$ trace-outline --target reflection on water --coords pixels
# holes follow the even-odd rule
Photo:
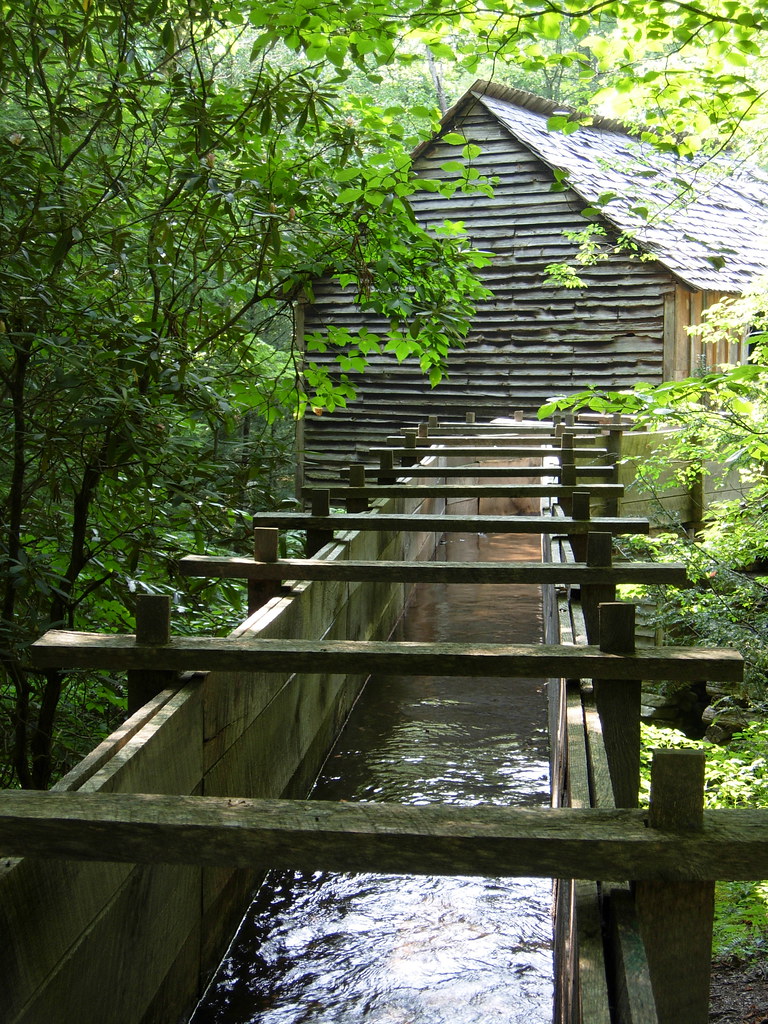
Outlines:
[[[538,879],[501,879],[273,872],[258,893],[219,972],[190,1024],[354,1024],[479,1024],[490,1020],[505,1024],[550,1024],[552,1017],[550,882]],[[312,794],[319,799],[428,803],[546,805],[549,801],[545,698],[542,681],[427,677],[370,679]],[[539,641],[543,633],[539,589],[521,586],[433,585],[417,588],[397,635],[399,639],[525,643]],[[538,559],[538,539],[503,535],[476,539],[452,536],[441,550],[451,560]]]

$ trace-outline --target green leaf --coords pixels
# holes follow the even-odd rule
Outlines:
[[[367,200],[368,196],[361,187],[349,187],[348,188],[342,189],[338,196],[338,202],[345,204],[356,202],[365,194]]]
[[[552,11],[547,11],[540,16],[537,21],[537,25],[540,35],[545,39],[555,40],[559,38],[562,30],[562,17],[559,13]]]

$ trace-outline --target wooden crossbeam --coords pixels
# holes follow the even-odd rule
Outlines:
[[[607,423],[595,424],[579,423],[557,428],[550,422],[529,423],[520,422],[503,424],[497,423],[470,424],[454,422],[455,423],[440,422],[436,425],[426,425],[428,435],[463,436],[471,439],[475,433],[482,435],[492,435],[529,436],[536,437],[540,436],[559,437],[558,430],[566,430],[579,436],[590,437],[606,433],[615,428],[612,424]],[[403,433],[391,436],[404,437]]]
[[[310,513],[292,512],[266,512],[254,514],[254,525],[289,529],[337,531],[381,531],[404,532],[432,531],[437,533],[460,532],[474,533],[557,534],[585,534],[591,531],[609,532],[613,534],[647,534],[650,530],[649,520],[642,518],[616,517],[596,517],[589,519],[578,519],[562,516],[511,516],[419,514],[404,515],[371,513],[336,513],[326,516],[315,516]]]
[[[382,497],[439,497],[450,499],[496,497],[519,498],[541,498],[552,497],[558,499],[571,498],[576,491],[586,493],[595,498],[614,498],[622,496],[624,492],[623,485],[611,483],[591,483],[574,485],[550,484],[404,484],[372,484],[361,486],[331,484],[326,488],[332,498],[367,498],[371,500]],[[304,488],[304,495],[310,494],[318,488]]]
[[[423,806],[360,802],[294,801],[215,797],[90,793],[44,793],[15,790],[0,794],[0,853],[4,855],[137,863],[178,863],[290,869],[396,873],[650,880],[759,879],[768,876],[768,813],[764,810],[726,809],[705,812],[703,831],[691,834],[648,829],[646,811],[561,808],[541,810],[497,807]]]
[[[396,457],[422,457],[426,454],[468,458],[503,458],[507,459],[557,456],[562,452],[559,443],[550,448],[543,445],[535,446],[504,446],[497,443],[479,444],[471,443],[446,445],[442,447],[433,447],[432,441],[428,439],[414,447],[373,447],[368,450],[371,455],[378,455],[383,452],[390,452]],[[576,447],[568,450],[568,454],[578,458],[592,458],[608,454],[607,448],[591,447]]]
[[[531,478],[546,477],[559,478],[562,472],[561,465],[540,466],[527,466],[472,464],[460,466],[417,465],[382,470],[381,466],[369,465],[364,466],[366,476],[373,479],[385,472],[393,474],[398,478],[417,478],[488,477]],[[603,477],[613,473],[615,468],[610,465],[580,465],[576,467],[576,476],[587,478]]]
[[[271,562],[256,561],[245,557],[199,556],[182,557],[178,565],[182,575],[191,576],[261,580],[336,580],[356,582],[402,582],[552,584],[588,585],[593,584],[663,584],[681,587],[688,586],[686,570],[682,564],[626,562],[619,562],[611,566],[591,566],[584,563],[567,564],[532,562],[371,561],[311,559],[281,559]]]
[[[526,447],[552,445],[560,448],[562,441],[561,436],[550,431],[535,433],[510,430],[506,432],[492,433],[471,433],[463,435],[436,432],[415,436],[415,444],[417,448],[436,446],[452,447],[457,445],[494,446],[506,443],[519,447]],[[581,442],[583,446],[594,452],[595,448],[590,442],[601,435],[587,432],[578,432],[568,431],[569,436],[574,439],[574,443]],[[409,446],[409,441],[402,435],[388,435],[385,442],[391,446]]]
[[[744,670],[741,655],[735,650],[719,648],[664,647],[640,649],[628,654],[603,653],[597,646],[527,645],[393,642],[387,641],[331,641],[264,639],[252,637],[173,637],[168,644],[140,644],[134,636],[50,630],[30,647],[31,661],[36,668],[146,669],[182,671],[258,671],[353,674],[571,678],[654,680],[672,678],[678,681],[739,681]]]

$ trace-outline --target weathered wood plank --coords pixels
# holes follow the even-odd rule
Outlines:
[[[349,485],[330,484],[328,489],[332,498],[346,501],[366,498],[370,500],[383,497],[440,497],[448,499],[500,497],[515,498],[537,498],[552,497],[558,499],[570,498],[576,490],[588,493],[595,498],[613,498],[622,496],[624,492],[623,485],[611,483],[588,483],[565,485],[557,483],[547,484],[473,484],[469,483],[453,484],[372,484],[358,487]],[[305,489],[305,494],[313,493],[313,489]]]
[[[578,971],[577,982],[581,1015],[578,1019],[584,1024],[611,1024],[610,1001],[606,971],[599,887],[593,881],[575,880],[574,884],[574,899]]]
[[[426,435],[430,439],[441,436],[452,437],[460,436],[470,441],[477,434],[484,436],[551,438],[559,438],[558,429],[551,420],[538,423],[527,422],[523,424],[503,423],[487,423],[477,424],[438,422],[437,426],[430,426]],[[580,439],[589,439],[603,435],[607,428],[607,424],[591,424],[580,422],[572,428]]]
[[[261,526],[272,526],[284,529],[321,530],[373,530],[406,531],[421,530],[438,532],[501,533],[555,533],[582,534],[596,529],[617,534],[647,534],[651,529],[647,518],[597,517],[581,520],[563,516],[556,520],[550,515],[536,516],[509,515],[505,516],[422,514],[359,513],[355,514],[335,513],[326,517],[298,512],[265,512],[254,514],[254,522]]]
[[[625,890],[613,889],[606,900],[608,913],[609,933],[615,966],[614,979],[614,991],[621,1024],[658,1024],[655,1001],[650,979],[645,947],[642,940],[632,895]],[[684,1018],[680,1018],[677,1024],[682,1024]],[[587,1017],[584,1024],[592,1019]]]
[[[647,829],[646,815],[642,810],[546,809],[505,808],[491,805],[477,807],[273,800],[159,795],[7,791],[0,795],[0,849],[15,855],[143,863],[194,863],[305,869],[433,874],[600,878],[621,877],[650,880],[760,879],[768,876],[768,814],[765,810],[725,809],[706,811],[702,831],[694,835]]]
[[[571,932],[575,948],[572,953],[573,965],[577,969],[575,981],[584,1024],[610,1024],[610,1010],[604,954],[599,894],[593,881],[578,880],[573,883],[572,906],[575,919]],[[573,681],[566,684],[566,715],[568,806],[576,808],[590,808],[592,800],[583,710],[579,682]]]
[[[35,667],[112,668],[134,669],[150,665],[161,669],[206,671],[238,669],[273,671],[375,673],[385,675],[428,674],[505,677],[561,677],[623,680],[656,679],[739,681],[743,675],[743,659],[737,651],[723,648],[666,647],[641,649],[627,654],[606,653],[594,646],[527,645],[353,641],[272,640],[242,636],[236,641],[226,637],[174,637],[168,645],[154,646],[137,644],[132,634],[116,635],[50,630],[29,648]]]
[[[450,448],[467,446],[490,447],[507,445],[517,447],[552,446],[559,450],[561,443],[561,435],[550,430],[538,433],[509,430],[499,433],[480,432],[461,435],[451,434],[430,434],[415,437],[415,448],[445,447]],[[409,446],[404,434],[387,435],[386,442],[391,447]],[[580,433],[574,435],[574,441],[586,442],[592,452],[598,450],[593,441],[594,435]]]
[[[274,562],[263,562],[244,557],[208,556],[191,555],[180,559],[179,570],[182,575],[260,580],[329,580],[398,582],[571,584],[586,585],[635,583],[640,584],[664,584],[683,587],[688,585],[686,570],[682,564],[660,563],[620,562],[612,566],[590,566],[582,562],[566,565],[536,562],[446,562],[361,561],[342,559],[280,559]]]
[[[370,455],[377,455],[384,451],[390,451],[395,458],[418,457],[422,458],[426,455],[450,455],[451,457],[497,459],[533,458],[559,456],[561,450],[558,442],[551,447],[540,445],[518,446],[505,446],[493,441],[486,444],[467,443],[461,444],[453,444],[444,448],[430,447],[432,441],[414,448],[402,446],[386,447],[372,447],[368,450]],[[589,447],[576,447],[569,453],[578,458],[591,458],[608,455],[605,448]]]
[[[396,479],[411,478],[493,477],[504,478],[546,477],[559,478],[561,473],[561,465],[535,466],[474,464],[443,466],[431,465],[427,466],[417,465],[384,471],[392,474]],[[588,478],[608,477],[615,472],[614,467],[606,465],[578,465],[576,469],[577,476]],[[366,474],[372,479],[378,477],[382,471],[379,466],[366,466]],[[551,458],[553,453],[548,452],[546,457]]]

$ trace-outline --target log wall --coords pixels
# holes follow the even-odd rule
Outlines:
[[[145,866],[6,858],[0,862],[0,947],[3,951],[3,982],[0,988],[0,1021],[9,1024],[76,1021],[81,1024],[167,1024],[188,1011],[225,950],[258,878],[252,871],[190,866]],[[268,797],[305,797],[364,681],[359,677],[218,673],[188,677],[179,689],[164,691],[135,714],[57,785],[58,790]],[[298,583],[288,595],[275,598],[236,629],[234,633],[283,638],[369,639],[387,637],[406,600],[404,584]],[[328,558],[418,558],[432,555],[434,534],[346,533],[319,553]],[[380,505],[390,511],[442,512],[441,502],[401,499]]]

